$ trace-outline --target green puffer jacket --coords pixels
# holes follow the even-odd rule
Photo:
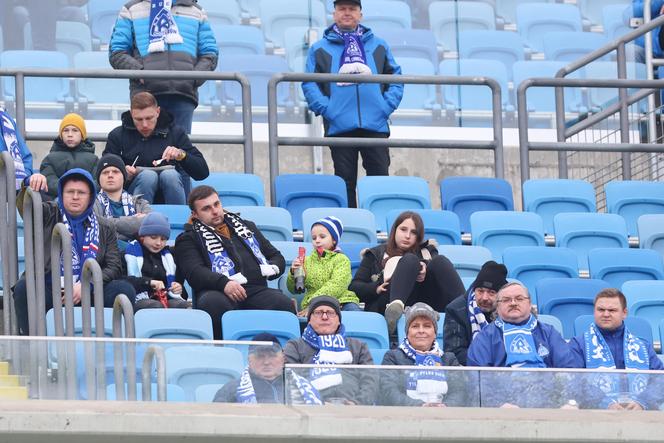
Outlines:
[[[94,170],[97,164],[98,158],[95,154],[95,145],[87,139],[83,140],[79,145],[73,148],[68,148],[59,136],[54,141],[49,154],[42,161],[40,167],[40,173],[46,177],[47,181],[48,190],[47,194],[53,197],[57,197],[58,189],[58,179],[69,170],[75,168],[81,168],[86,170],[94,176]]]
[[[342,305],[346,303],[359,303],[359,299],[356,294],[348,289],[352,277],[350,261],[347,256],[340,252],[326,251],[320,256],[314,251],[305,258],[305,286],[306,292],[301,304],[302,309],[306,308],[311,300],[318,295],[328,295],[337,298]],[[294,292],[294,276],[289,271],[287,281],[287,286],[289,291]]]

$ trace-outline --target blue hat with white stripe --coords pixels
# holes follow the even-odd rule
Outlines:
[[[343,225],[340,219],[336,217],[332,216],[328,216],[317,221],[313,223],[312,228],[316,225],[322,225],[328,230],[334,241],[337,245],[339,242],[339,240],[343,233]]]

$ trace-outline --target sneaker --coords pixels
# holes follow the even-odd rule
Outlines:
[[[387,305],[385,311],[385,317],[387,322],[388,330],[389,335],[395,334],[396,330],[397,323],[399,319],[402,315],[404,310],[404,305],[403,301],[399,300],[394,300]]]

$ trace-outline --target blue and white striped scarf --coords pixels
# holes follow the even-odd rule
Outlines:
[[[123,190],[121,196],[121,200],[125,216],[132,216],[137,214],[133,198],[128,192]],[[114,217],[111,207],[110,200],[109,196],[104,191],[100,191],[97,196],[97,200],[101,203],[105,217],[110,218]]]
[[[505,322],[499,318],[495,320],[495,324],[503,331],[503,338],[506,355],[506,367],[510,367],[541,368],[546,367],[541,354],[548,353],[548,350],[544,349],[540,350],[536,348],[532,332],[537,325],[537,319],[531,314],[529,320],[523,325],[516,325]]]
[[[166,49],[166,44],[173,44],[184,43],[176,23],[171,13],[173,0],[151,0],[151,7],[149,27],[149,44],[148,53],[164,52]]]
[[[489,324],[484,313],[477,304],[475,294],[475,288],[471,287],[467,292],[468,306],[468,314],[471,327],[472,339],[474,339],[479,332],[483,329]]]
[[[353,360],[353,356],[347,346],[345,335],[345,327],[341,324],[336,334],[324,335],[318,335],[310,325],[306,327],[302,337],[304,341],[317,350],[312,359],[311,364],[320,365],[320,367],[314,368],[310,372],[311,383],[318,391],[339,385],[343,382],[341,371],[337,368],[324,367],[330,365],[351,364]]]
[[[430,370],[420,369],[418,370],[409,371],[406,381],[406,392],[408,397],[428,403],[441,403],[443,396],[447,394],[448,388],[445,372],[441,370]],[[404,353],[409,358],[419,367],[424,366],[431,367],[442,366],[442,358],[443,352],[435,339],[431,348],[427,353],[420,352],[414,349],[406,337],[399,346]]]
[[[138,240],[130,241],[125,250],[125,260],[127,264],[127,275],[137,277],[142,277],[143,255],[142,246]],[[176,264],[168,246],[162,249],[161,254],[162,264],[166,272],[167,283],[166,288],[170,289],[175,280],[176,268]],[[150,298],[149,293],[145,291],[136,295],[136,301]],[[169,298],[178,299],[183,299],[181,296],[173,293],[169,290],[168,293]]]
[[[10,116],[6,112],[3,108],[0,107],[0,121],[1,119],[0,130],[8,151],[13,158],[15,167],[16,190],[20,189],[23,182],[27,176],[20,149],[15,127]]]
[[[96,216],[92,210],[86,218],[88,225],[85,229],[84,239],[82,245],[77,245],[76,236],[74,233],[74,228],[68,219],[61,202],[59,205],[63,223],[72,236],[72,267],[74,282],[79,281],[84,262],[89,258],[95,259],[99,250],[100,237],[99,232],[99,224]],[[64,268],[61,260],[61,277],[64,277]],[[79,222],[84,224],[84,221]],[[79,248],[81,252],[79,255]]]
[[[323,403],[317,390],[304,378],[291,371],[291,375],[294,383],[296,391],[294,396],[301,399],[301,402],[308,405],[322,405]],[[240,382],[236,391],[236,399],[238,403],[250,404],[254,404],[258,403],[250,372],[247,366],[240,377]]]
[[[240,382],[236,391],[236,398],[238,403],[251,404],[256,404],[257,402],[256,394],[253,385],[248,367],[246,367],[243,372],[240,378]]]

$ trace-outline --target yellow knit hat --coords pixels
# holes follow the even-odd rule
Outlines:
[[[62,120],[59,127],[59,133],[61,136],[63,129],[67,126],[75,126],[81,133],[83,141],[87,138],[87,134],[85,122],[83,118],[79,115],[75,113],[70,113],[65,116]]]

